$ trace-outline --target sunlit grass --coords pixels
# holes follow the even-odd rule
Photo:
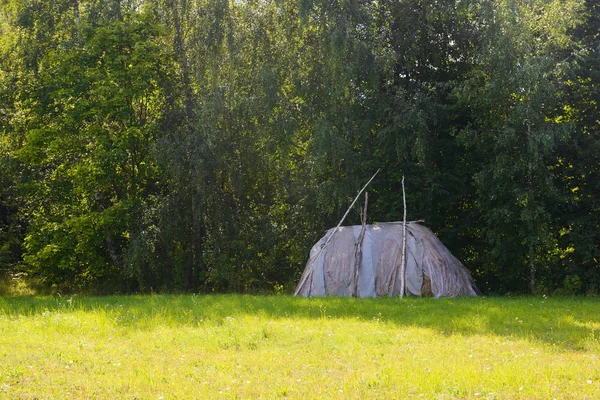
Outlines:
[[[0,298],[0,397],[11,398],[257,398],[365,398],[506,399],[600,399],[600,301],[594,299],[475,298],[471,299],[308,299],[287,297],[221,296],[153,296],[86,298]]]

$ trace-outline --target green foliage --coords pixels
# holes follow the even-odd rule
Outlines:
[[[78,33],[78,43],[48,50],[34,84],[38,93],[44,93],[39,102],[31,98],[30,121],[17,154],[19,161],[29,166],[31,175],[23,184],[30,203],[24,207],[29,216],[30,232],[25,239],[25,261],[36,274],[46,278],[49,284],[60,284],[76,289],[100,287],[102,282],[113,282],[117,279],[127,279],[131,274],[126,270],[124,248],[139,235],[140,213],[149,190],[155,190],[158,171],[152,155],[157,137],[157,126],[164,100],[160,82],[166,81],[162,67],[167,57],[156,40],[161,31],[148,8],[145,12],[132,14],[123,21],[112,21],[100,26],[80,25]]]
[[[562,104],[561,87],[569,68],[564,56],[577,52],[577,44],[568,33],[579,24],[580,2],[549,2],[499,4],[493,12],[498,14],[487,33],[491,36],[482,42],[479,49],[483,62],[470,73],[457,94],[464,106],[470,108],[473,121],[460,135],[472,155],[468,155],[474,165],[474,185],[479,195],[475,204],[481,214],[480,221],[481,233],[489,246],[479,260],[484,266],[484,273],[500,284],[499,290],[506,290],[509,286],[524,291],[528,283],[533,291],[537,274],[544,275],[544,271],[536,271],[536,263],[544,267],[557,261],[547,257],[556,248],[561,226],[552,224],[551,212],[559,210],[561,201],[553,168],[564,161],[559,158],[558,150],[573,133],[574,126]],[[557,12],[562,15],[560,23],[550,25],[544,22]]]
[[[402,213],[401,176],[407,177],[408,219],[423,219],[470,268],[482,289],[492,292],[549,292],[559,289],[583,293],[600,287],[598,177],[598,6],[587,0],[481,1],[229,1],[174,0],[56,1],[3,1],[0,14],[0,270],[21,269],[61,290],[120,291],[258,291],[293,286],[302,271],[310,246],[343,215],[357,191],[377,168],[382,170],[369,189],[369,222],[400,220]],[[582,286],[575,290],[565,277],[578,276]],[[349,215],[346,224],[359,223],[358,208]]]

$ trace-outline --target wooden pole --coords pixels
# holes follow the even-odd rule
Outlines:
[[[361,217],[362,223],[361,231],[358,240],[356,244],[355,253],[354,269],[355,271],[353,291],[353,297],[358,297],[358,283],[360,270],[360,266],[362,255],[362,244],[364,237],[366,229],[367,210],[368,202],[368,192],[365,192],[365,200],[364,209]]]
[[[406,240],[407,242],[406,235],[406,201],[404,181],[404,175],[402,178],[403,203],[404,207],[403,224],[403,238],[402,247],[401,266],[400,272],[401,276],[400,285],[400,298],[403,298],[405,290],[406,282],[405,284],[406,270]]]
[[[392,276],[388,288],[388,296],[392,297],[398,276],[398,270],[399,268],[400,280],[400,297],[402,298],[404,294],[405,290],[405,283],[406,267],[405,269],[406,259],[405,255],[406,253],[406,204],[404,182],[404,177],[403,175],[402,180],[403,199],[404,205],[403,228],[403,233],[401,253],[399,255],[401,258],[400,265],[396,269],[397,256],[394,262],[394,268],[392,271]]]

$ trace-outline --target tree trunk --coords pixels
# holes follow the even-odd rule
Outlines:
[[[184,144],[182,164],[187,176],[186,189],[185,194],[188,198],[187,204],[189,205],[187,227],[190,236],[187,243],[186,280],[186,287],[189,291],[194,288],[200,256],[202,249],[202,238],[200,234],[202,230],[199,226],[199,193],[198,186],[201,181],[195,172],[193,157],[194,153],[202,155],[203,142],[196,131],[195,120],[195,103],[190,71],[188,54],[183,33],[183,25],[178,2],[174,0],[168,0],[167,4],[171,12],[174,32],[174,40],[173,44],[179,67],[183,91],[183,110],[185,114],[186,123],[185,136],[181,139]]]
[[[532,294],[535,293],[536,285],[536,275],[535,254],[535,249],[533,244],[530,244],[529,252],[530,274],[530,289]]]
[[[534,200],[533,179],[533,141],[531,127],[531,123],[527,120],[527,133],[529,157],[528,164],[528,201],[527,206],[530,210],[529,215],[528,227],[529,239],[528,237],[529,245],[529,269],[530,287],[531,293],[535,293],[536,281],[535,248],[536,238],[536,227],[533,218],[534,213],[533,210],[535,206]]]
[[[112,17],[115,21],[121,21],[122,19],[121,4],[121,0],[113,0],[112,3],[110,12]]]
[[[80,24],[80,9],[79,0],[74,0],[73,9],[74,7],[75,19],[76,27],[79,28]]]
[[[184,109],[186,116],[188,131],[191,135],[195,130],[194,99],[189,68],[188,56],[183,33],[181,17],[179,13],[179,8],[175,0],[169,0],[168,3],[172,13],[173,21],[173,25],[175,30],[174,43],[175,54],[178,60],[179,64],[185,98],[184,101]]]

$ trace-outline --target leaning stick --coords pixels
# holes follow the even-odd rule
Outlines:
[[[351,204],[342,218],[336,227],[336,228],[329,232],[331,232],[331,233],[326,241],[320,250],[324,249],[337,231],[341,225],[360,196],[366,188],[380,171],[380,169],[379,168],[371,178],[364,186],[354,199],[354,200]]]

